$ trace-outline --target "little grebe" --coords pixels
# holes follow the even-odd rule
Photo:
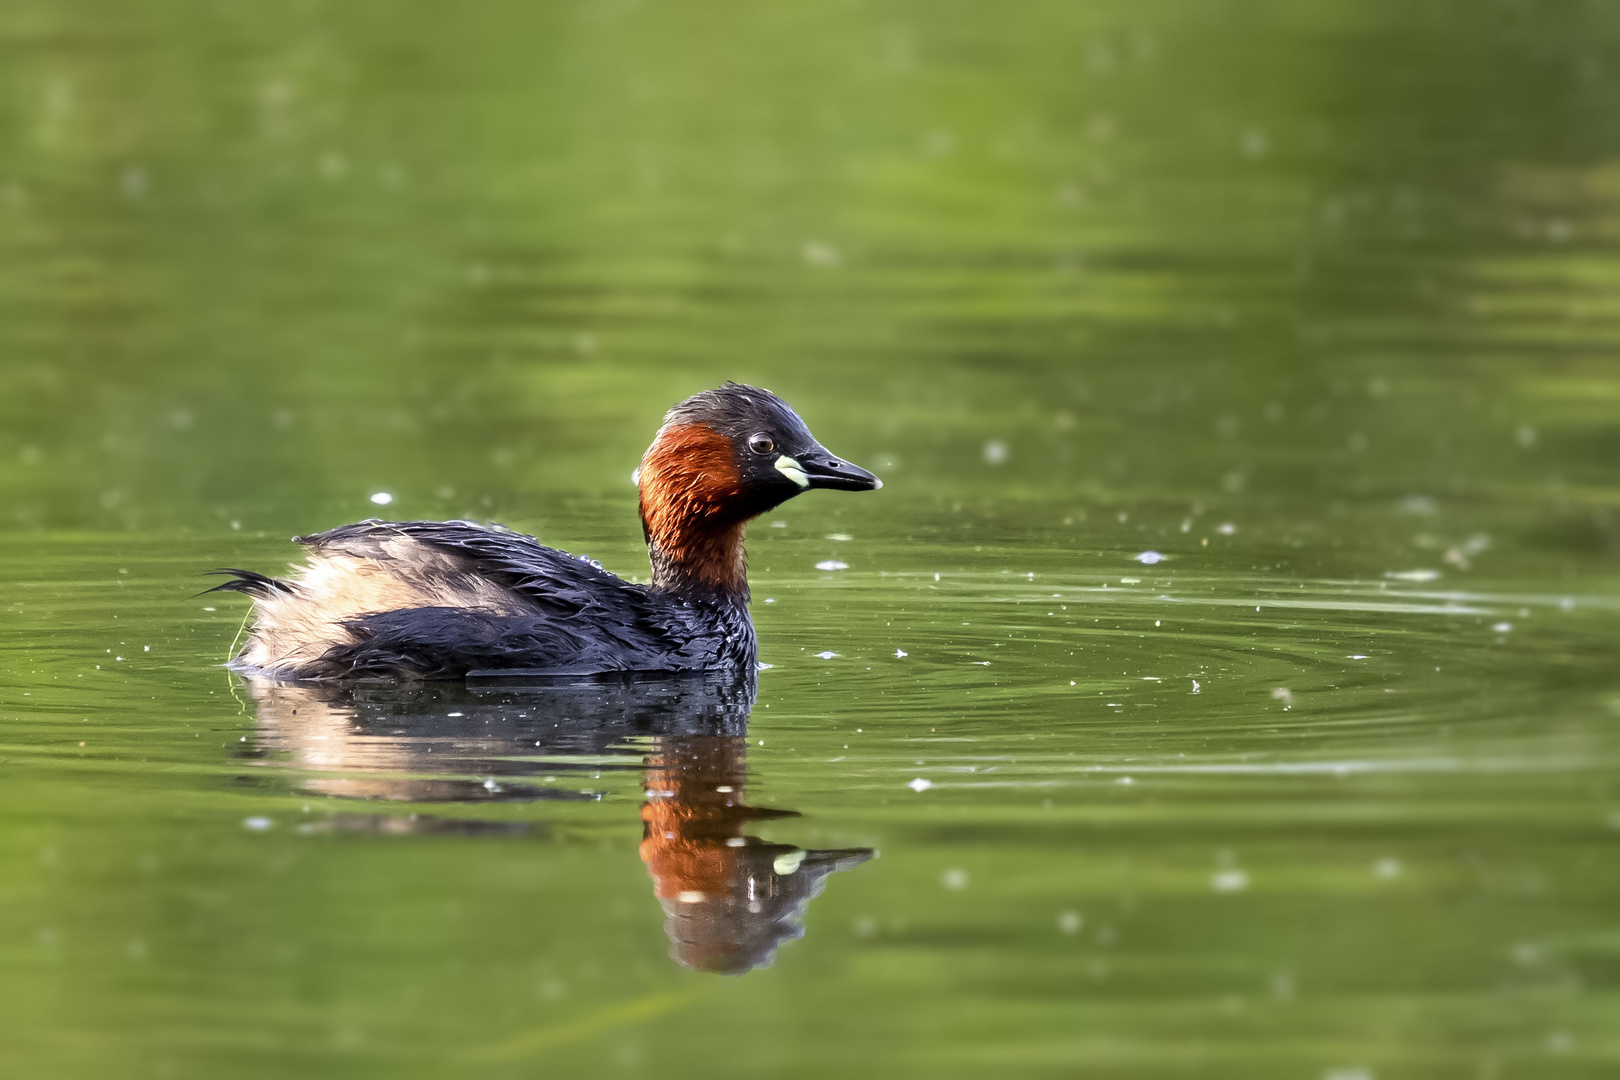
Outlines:
[[[591,561],[543,546],[530,536],[470,522],[360,522],[296,540],[309,549],[308,561],[286,581],[239,569],[218,589],[242,592],[255,600],[255,619],[248,641],[230,665],[240,671],[282,679],[325,679],[390,675],[449,679],[484,670],[520,670],[537,674],[589,674],[622,671],[752,670],[757,644],[749,612],[743,532],[747,521],[808,489],[872,490],[881,486],[879,478],[832,455],[817,442],[792,408],[768,391],[729,382],[671,408],[639,467],[640,512],[652,568],[651,585],[628,583]]]

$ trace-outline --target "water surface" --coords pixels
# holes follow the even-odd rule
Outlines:
[[[0,16],[0,987],[0,1063],[15,1076],[596,1075],[1603,1076],[1620,1066],[1620,562],[1620,362],[1616,361],[1613,246],[1620,229],[1620,19],[1602,3],[1027,3],[1005,11],[957,2],[129,3],[11,3]],[[756,687],[634,680],[601,685],[255,686],[223,670],[246,604],[199,593],[216,565],[276,571],[295,556],[286,538],[368,516],[496,519],[630,575],[647,575],[629,475],[668,404],[728,377],[769,385],[796,405],[824,443],[885,477],[874,495],[811,494],[753,525],[749,551],[763,661]]]

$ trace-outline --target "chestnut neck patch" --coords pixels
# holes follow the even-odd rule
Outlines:
[[[639,473],[640,510],[651,558],[654,588],[675,592],[715,593],[745,600],[747,596],[746,565],[743,545],[745,521],[739,508],[744,504],[741,478],[730,439],[702,424],[676,423],[661,429],[642,461]]]

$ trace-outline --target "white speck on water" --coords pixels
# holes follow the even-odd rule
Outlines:
[[[779,521],[772,521],[769,527],[779,529],[787,528],[787,521],[777,520]]]
[[[1141,579],[1132,577],[1121,578],[1119,583],[1126,585],[1134,585],[1140,583]]]
[[[815,568],[822,571],[840,571],[848,568],[848,564],[842,561],[829,559],[816,563]]]
[[[492,793],[499,793],[504,789],[492,778],[488,778],[483,784],[484,789]]]
[[[1438,512],[1438,504],[1432,497],[1421,495],[1412,495],[1401,499],[1398,505],[1401,512],[1415,516],[1432,516]]]
[[[1358,654],[1350,654],[1347,658],[1354,660],[1363,660],[1368,658],[1368,655]]]
[[[1293,702],[1293,696],[1290,689],[1286,687],[1276,687],[1271,692],[1272,699],[1283,702],[1285,706],[1291,706]]]
[[[840,654],[830,650],[826,650],[813,655],[821,659],[828,660],[838,658]]]
[[[1510,633],[1513,629],[1513,624],[1505,621],[1494,624],[1491,629],[1495,632],[1501,634]]]
[[[215,612],[217,609],[214,607],[204,607],[202,610],[206,612]]]
[[[374,504],[381,506],[390,504],[393,500],[392,494],[387,492],[378,492],[370,495],[370,501]]]
[[[981,661],[977,662],[969,662],[974,666],[991,666],[991,662],[987,661]]]
[[[1153,565],[1165,561],[1166,557],[1157,551],[1149,550],[1140,553],[1135,557],[1137,561],[1145,565]]]
[[[271,829],[274,823],[271,818],[262,816],[254,816],[244,819],[243,826],[250,830],[262,832]]]
[[[1003,464],[1008,460],[1010,453],[1008,445],[1003,440],[990,440],[985,443],[982,450],[983,461],[995,467]]]
[[[1107,707],[1115,708],[1119,708],[1123,707],[1123,703],[1105,703]]]
[[[1116,784],[1128,786],[1134,784],[1133,778],[1128,776],[1117,778]]]
[[[915,792],[920,793],[931,788],[934,784],[926,779],[919,777],[909,782],[906,786]]]
[[[1407,582],[1424,583],[1435,581],[1441,576],[1439,571],[1431,569],[1420,568],[1411,570],[1386,572],[1384,576],[1389,579]]]
[[[969,875],[965,870],[958,868],[951,868],[942,873],[941,882],[944,887],[953,891],[959,891],[966,888],[969,883]]]
[[[853,535],[846,533],[836,532],[825,535],[827,540],[843,542],[853,540]]]
[[[1201,684],[1196,680],[1192,680],[1192,693],[1197,694],[1201,692]]]
[[[1231,893],[1246,890],[1249,884],[1249,875],[1245,871],[1236,869],[1220,870],[1211,877],[1211,885],[1214,891],[1221,893]]]
[[[812,240],[805,243],[801,252],[803,260],[809,265],[827,268],[839,267],[842,263],[842,254],[838,249],[829,244],[819,241]]]
[[[1221,524],[1217,527],[1217,532],[1222,535],[1230,536],[1235,534],[1237,530],[1237,526],[1229,521]]]
[[[776,599],[768,597],[769,598],[765,598],[763,602],[766,604],[772,604],[776,603]]]
[[[903,650],[897,649],[895,652],[895,658],[904,658],[908,656],[907,652]]]
[[[1375,1074],[1369,1069],[1357,1067],[1337,1068],[1330,1069],[1323,1074],[1322,1080],[1375,1080]]]
[[[938,582],[941,580],[941,576],[938,572],[933,575],[934,582]]]
[[[1062,933],[1072,935],[1078,933],[1084,924],[1083,916],[1078,912],[1073,910],[1066,910],[1058,914],[1057,924],[1058,928]]]
[[[1373,870],[1376,877],[1386,880],[1390,880],[1399,877],[1402,872],[1402,865],[1399,860],[1391,857],[1380,858],[1374,865]]]
[[[450,712],[446,714],[449,717],[462,717],[465,715],[461,712]]]

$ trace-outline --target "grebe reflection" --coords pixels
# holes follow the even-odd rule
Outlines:
[[[747,721],[755,696],[754,678],[625,679],[524,683],[519,679],[393,684],[290,684],[248,679],[258,718],[253,752],[303,771],[302,787],[312,793],[343,798],[438,804],[600,799],[613,773],[645,771],[641,854],[662,907],[673,959],[693,969],[736,975],[771,964],[778,947],[803,935],[803,914],[830,874],[871,859],[872,849],[808,850],[747,835],[751,822],[797,816],[796,812],[747,806]],[[386,833],[422,832],[479,834],[520,830],[523,822],[475,822],[458,817],[350,814],[315,822],[316,827]]]

